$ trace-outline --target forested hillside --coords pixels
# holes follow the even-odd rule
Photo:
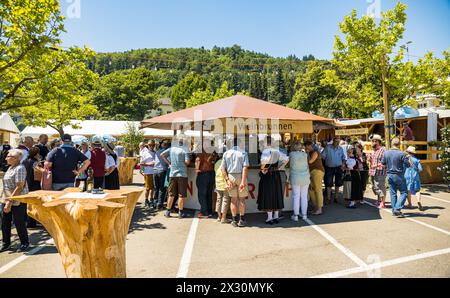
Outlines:
[[[213,100],[215,94],[247,94],[265,100],[285,105],[289,104],[295,96],[296,90],[300,89],[298,77],[304,75],[311,61],[315,61],[316,68],[326,62],[316,61],[314,56],[310,55],[299,58],[295,56],[290,56],[286,58],[276,58],[268,55],[245,50],[236,45],[228,48],[215,47],[211,50],[202,48],[198,49],[189,48],[171,49],[143,49],[117,53],[98,53],[89,63],[89,68],[101,76],[93,91],[93,98],[99,109],[103,118],[142,120],[150,109],[157,106],[156,100],[163,97],[171,97],[174,107],[178,109]],[[319,106],[321,104],[303,106],[297,102],[292,107],[299,108]],[[326,109],[310,110],[314,112],[327,113]]]

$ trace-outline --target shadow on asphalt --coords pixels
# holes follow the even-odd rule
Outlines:
[[[166,229],[166,228],[163,224],[159,223],[155,223],[151,224],[145,222],[151,221],[157,214],[156,212],[152,212],[145,207],[143,203],[138,203],[136,206],[132,219],[129,229],[129,233],[151,229]]]
[[[421,193],[425,195],[431,195],[437,193],[448,193],[449,189],[447,186],[443,185],[422,185],[422,188]]]
[[[58,253],[56,247],[52,244],[45,243],[52,238],[50,236],[47,232],[44,227],[38,226],[37,228],[29,229],[28,230],[30,245],[29,251],[38,246],[43,246],[45,247],[33,255],[46,254],[53,254]],[[5,252],[11,254],[20,253],[15,251],[16,245],[18,249],[20,243],[19,238],[14,235],[15,229],[13,232],[12,250]]]
[[[57,254],[58,252],[55,246],[45,246],[45,247],[38,251],[39,252],[34,253],[34,255],[38,255],[53,254]]]

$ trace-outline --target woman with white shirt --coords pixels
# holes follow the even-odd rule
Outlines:
[[[289,156],[290,171],[289,180],[292,190],[292,197],[294,214],[291,218],[293,221],[298,222],[300,214],[300,206],[303,220],[307,220],[308,200],[308,194],[310,182],[310,174],[309,170],[308,157],[307,153],[303,151],[303,145],[298,141],[296,141],[291,148],[291,152]]]
[[[280,168],[285,166],[288,162],[287,156],[283,154],[277,149],[272,147],[272,143],[273,141],[271,137],[267,137],[265,144],[265,148],[262,153],[261,158],[261,168],[257,202],[259,210],[267,212],[268,216],[265,224],[271,224],[278,223],[279,219],[279,211],[284,209],[284,198],[282,180],[281,182]],[[280,160],[283,164],[279,167]]]
[[[116,153],[114,151],[114,146],[110,143],[106,143],[105,142],[104,147],[106,154],[105,177],[105,189],[110,190],[118,190],[120,189],[120,185],[118,167],[120,162],[118,157]]]

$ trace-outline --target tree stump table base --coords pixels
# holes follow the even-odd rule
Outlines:
[[[14,199],[28,204],[28,214],[42,224],[53,238],[62,260],[66,276],[70,278],[121,278],[126,277],[126,239],[136,204],[143,190],[139,188],[132,188],[113,191],[104,191],[108,195],[103,199],[60,198],[68,194],[76,197],[80,189],[72,188],[61,192],[43,191],[32,192],[26,195],[15,197]]]

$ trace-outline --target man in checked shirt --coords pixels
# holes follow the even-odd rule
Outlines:
[[[374,194],[377,195],[379,208],[382,209],[386,208],[385,202],[386,194],[386,170],[381,161],[384,155],[386,149],[382,145],[382,137],[379,135],[374,135],[371,140],[374,152],[370,155],[369,162],[370,163],[369,174],[371,181]]]

